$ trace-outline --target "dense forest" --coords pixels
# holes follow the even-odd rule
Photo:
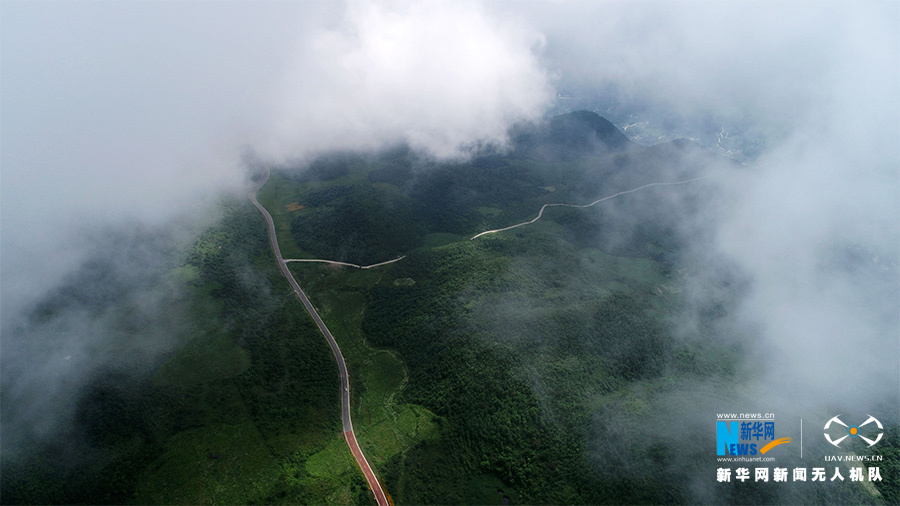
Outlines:
[[[158,313],[144,314],[140,323],[127,326],[109,346],[120,348],[111,364],[97,368],[77,400],[76,414],[69,428],[51,440],[35,440],[27,454],[3,464],[2,499],[4,503],[86,503],[90,504],[320,502],[342,478],[320,479],[298,474],[305,459],[340,431],[337,366],[317,330],[272,263],[263,219],[248,201],[227,203],[221,221],[201,236],[189,251],[172,259],[169,271],[155,270],[175,285]],[[56,314],[82,300],[109,313],[128,314],[126,303],[105,295],[116,286],[97,278],[92,260],[53,297],[42,302],[32,317],[41,325],[52,325]],[[177,344],[147,367],[129,368],[126,358],[141,340],[154,339],[152,328],[165,327]],[[345,477],[355,491],[347,502],[364,503],[369,500],[363,478]],[[18,408],[4,398],[4,411]],[[130,289],[123,286],[118,289],[119,297]]]
[[[852,503],[896,503],[896,436],[885,448],[883,495],[853,485],[716,483],[710,405],[739,396],[735,386],[747,378],[742,339],[753,339],[752,331],[724,326],[746,288],[746,280],[722,261],[713,277],[698,258],[712,239],[699,224],[714,201],[708,183],[650,188],[588,208],[552,207],[534,224],[470,240],[476,233],[533,219],[544,203],[583,204],[653,182],[673,182],[740,168],[682,140],[652,147],[634,145],[608,121],[584,111],[513,129],[509,147],[485,147],[468,160],[440,161],[402,146],[371,153],[332,153],[303,166],[277,165],[258,197],[272,214],[285,258],[319,258],[369,265],[406,255],[401,261],[366,271],[332,265],[291,263],[291,269],[342,347],[350,371],[354,424],[361,446],[395,504]],[[224,202],[220,219],[185,249],[142,237],[137,243],[162,243],[167,261],[149,266],[138,284],[124,282],[110,259],[94,258],[34,310],[20,332],[54,328],[73,311],[111,323],[110,360],[96,369],[78,397],[73,422],[53,438],[35,439],[24,454],[3,462],[3,503],[371,503],[373,499],[340,434],[337,368],[326,343],[276,268],[263,219],[248,202]],[[125,361],[139,342],[162,339],[166,335],[167,351],[146,356],[140,369]],[[163,293],[156,311],[139,311],[130,295],[136,287]],[[697,301],[688,291],[697,283],[719,296]],[[3,396],[2,411],[17,409],[16,400]]]

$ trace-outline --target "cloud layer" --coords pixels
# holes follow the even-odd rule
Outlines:
[[[517,20],[506,20],[473,2],[352,2],[337,27],[312,32],[303,42],[287,76],[283,79],[278,97],[275,128],[261,144],[265,153],[286,156],[337,148],[376,148],[388,142],[404,141],[439,156],[456,156],[460,149],[478,142],[504,142],[508,126],[515,121],[538,119],[542,115],[552,97],[550,81],[538,58],[544,42],[543,35]]]
[[[81,310],[60,313],[52,325],[32,326],[27,315],[34,306],[86,271],[123,285],[119,300],[146,300],[149,314],[165,304],[166,290],[145,294],[163,268],[135,284],[127,277],[151,264],[169,265],[173,251],[191,244],[189,236],[214,218],[213,203],[224,193],[245,191],[241,153],[248,146],[278,162],[329,149],[365,149],[402,141],[442,157],[454,156],[481,142],[503,142],[510,122],[540,117],[553,93],[539,58],[544,38],[519,19],[503,17],[478,3],[434,2],[253,2],[220,4],[177,2],[4,2],[1,7],[2,93],[0,97],[2,201],[2,369],[5,398],[22,410],[5,413],[4,421],[23,427],[18,433],[50,434],[64,426],[83,383],[98,369],[116,364],[103,349],[122,336],[113,319]],[[147,361],[170,347],[163,332],[147,345]],[[179,247],[156,248],[148,237],[162,235]],[[116,240],[131,230],[150,230],[127,241]],[[105,269],[90,270],[99,258]],[[134,260],[134,250],[150,256]]]
[[[556,89],[578,96],[613,88],[617,97],[634,105],[652,105],[710,122],[740,121],[764,133],[770,143],[758,166],[733,177],[718,179],[724,195],[712,224],[687,224],[714,230],[717,251],[751,279],[734,324],[761,329],[757,350],[774,363],[759,380],[763,385],[794,384],[809,402],[897,400],[898,312],[900,111],[900,7],[897,3],[569,2],[521,3],[357,1],[344,4],[295,2],[281,3],[2,3],[1,165],[2,169],[2,308],[4,319],[50,288],[89,251],[78,239],[86,222],[122,225],[132,219],[160,223],[188,209],[203,210],[203,198],[240,187],[243,177],[238,154],[245,144],[273,159],[300,158],[327,149],[367,149],[402,140],[441,157],[452,157],[481,142],[502,142],[511,122],[539,118],[552,104]],[[853,375],[862,363],[871,374]]]
[[[900,276],[900,75],[900,6],[895,2],[836,3],[832,2],[556,2],[525,4],[529,21],[548,38],[542,62],[568,96],[614,99],[635,109],[654,107],[696,120],[692,124],[714,130],[736,122],[766,139],[766,149],[747,171],[717,178],[721,196],[708,211],[716,215],[707,223],[685,223],[685,230],[701,227],[716,236],[715,251],[749,278],[749,290],[733,323],[760,330],[760,342],[751,349],[769,363],[757,379],[768,386],[790,382],[808,403],[855,399],[855,404],[883,400],[900,401],[897,383],[900,333],[898,291]],[[870,373],[861,377],[852,371],[864,363]],[[714,298],[717,294],[699,292],[696,296]]]
[[[74,245],[73,236],[84,221],[118,223],[130,219],[162,221],[188,208],[198,212],[208,196],[239,187],[244,175],[239,153],[246,145],[278,161],[330,149],[363,149],[404,141],[439,156],[453,156],[480,142],[503,142],[510,122],[540,117],[552,95],[549,77],[538,61],[544,38],[519,18],[499,15],[476,2],[233,3],[217,7],[203,3],[6,3],[3,7],[3,60],[2,129],[4,286],[27,292],[36,278],[49,282],[71,266],[71,262],[37,263],[59,244]],[[79,256],[69,250],[66,259]]]

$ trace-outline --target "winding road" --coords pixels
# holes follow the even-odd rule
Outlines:
[[[266,168],[265,176],[253,190],[251,194],[251,201],[264,216],[267,223],[269,238],[280,270],[291,286],[326,339],[334,355],[339,368],[341,388],[342,421],[344,437],[352,453],[363,473],[372,491],[379,506],[389,506],[386,495],[365,457],[360,449],[353,430],[350,413],[349,379],[346,364],[336,341],[331,333],[289,270],[286,262],[282,255],[278,244],[274,222],[272,216],[259,202],[257,198],[258,191],[268,181],[270,169]],[[391,261],[362,268],[369,268],[398,260]]]
[[[541,218],[545,209],[549,207],[553,207],[557,206],[562,207],[585,208],[593,206],[598,203],[612,199],[622,195],[633,193],[646,188],[656,186],[668,186],[685,184],[712,177],[712,175],[705,176],[676,182],[658,182],[645,185],[629,190],[624,191],[596,200],[589,204],[582,205],[558,203],[544,204],[539,211],[538,216],[531,220],[503,228],[485,231],[477,234],[469,239],[472,240],[485,235],[501,232],[534,223]]]
[[[365,266],[362,266],[355,264],[338,261],[319,259],[287,259],[283,262],[311,262],[324,263],[347,266],[362,269],[369,269],[393,263],[403,259],[407,255],[403,255],[395,259],[383,262]]]
[[[333,336],[289,270],[287,262],[316,262],[347,266],[362,269],[368,269],[393,263],[403,259],[405,255],[392,260],[366,266],[337,261],[318,259],[284,259],[281,253],[272,216],[258,201],[257,194],[269,177],[269,169],[266,168],[265,176],[251,192],[251,200],[266,219],[271,246],[275,254],[279,268],[331,347],[339,368],[341,388],[342,420],[344,437],[352,453],[363,473],[380,506],[389,506],[387,497],[361,450],[356,439],[351,422],[350,413],[349,379],[346,365],[338,345]],[[544,204],[534,219],[503,228],[485,231],[471,237],[472,240],[485,235],[501,232],[534,223],[542,217],[546,208],[557,206],[563,207],[584,208],[627,194],[633,193],[649,187],[680,185],[708,178],[713,176],[705,176],[692,179],[674,182],[659,182],[647,184],[633,189],[620,192],[583,205],[558,203]]]

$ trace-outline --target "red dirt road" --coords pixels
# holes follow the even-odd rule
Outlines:
[[[358,445],[353,432],[344,432],[345,438],[349,447],[367,480],[369,487],[373,492],[379,506],[388,506],[389,504],[384,492]]]

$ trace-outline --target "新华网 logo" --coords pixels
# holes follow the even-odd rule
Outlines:
[[[825,432],[824,435],[828,442],[837,447],[847,438],[859,438],[867,442],[870,447],[879,442],[883,436],[883,427],[880,421],[874,417],[870,415],[866,421],[858,425],[846,425],[837,415],[831,418],[824,427]],[[862,429],[874,421],[878,431],[877,436],[873,427]],[[841,429],[839,433],[837,429],[829,430],[833,424],[842,426],[846,429]],[[862,434],[862,432],[866,432],[875,439],[872,439]],[[836,440],[830,436],[835,433]]]
[[[775,439],[775,420],[716,420],[717,455],[724,456],[750,456],[760,454],[764,454],[776,446],[791,442],[791,437]]]

